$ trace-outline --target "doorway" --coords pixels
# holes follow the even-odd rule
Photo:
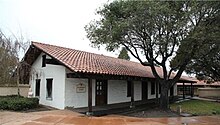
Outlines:
[[[142,81],[142,100],[147,100],[148,98],[148,82],[144,81],[143,83]]]
[[[96,106],[105,105],[107,104],[107,80],[96,80],[96,99],[95,100]]]

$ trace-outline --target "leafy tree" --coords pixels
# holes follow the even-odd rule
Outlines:
[[[220,22],[219,24],[220,19],[220,15],[216,16],[218,17],[212,18],[211,18],[203,22],[203,26],[204,24],[206,28],[201,30],[202,33],[199,37],[204,41],[206,41],[202,43],[205,45],[201,46],[202,47],[192,60],[187,66],[186,71],[187,73],[196,74],[196,77],[201,80],[201,79],[205,80],[216,81],[220,81],[220,37]],[[205,35],[205,36],[202,35],[206,34]]]
[[[114,1],[108,4],[105,4],[101,9],[97,11],[97,14],[101,15],[101,19],[92,22],[86,26],[87,36],[95,47],[99,47],[101,45],[105,45],[107,50],[111,51],[117,49],[122,46],[126,48],[135,58],[139,60],[142,65],[151,67],[152,72],[155,78],[161,87],[160,103],[160,107],[166,111],[169,107],[168,91],[179,79],[186,68],[188,63],[190,63],[196,54],[204,46],[210,46],[207,44],[203,44],[207,40],[201,40],[199,33],[205,36],[204,32],[199,32],[207,28],[203,24],[207,19],[216,17],[219,13],[219,2],[177,1],[133,1],[127,0],[129,1]],[[177,58],[170,64],[171,68],[166,67],[175,56]],[[158,68],[154,65],[158,65],[162,69],[163,73],[159,73]],[[177,73],[173,75],[172,71],[177,71]]]
[[[130,58],[127,51],[125,47],[123,47],[122,50],[121,50],[119,55],[118,58],[128,60],[130,60]]]

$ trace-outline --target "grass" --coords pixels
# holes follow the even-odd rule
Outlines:
[[[178,106],[180,105],[182,109],[182,112],[189,113],[193,115],[214,115],[212,114],[219,115],[220,113],[220,103],[214,102],[205,101],[201,100],[190,100],[186,101],[178,103],[171,104],[171,110],[176,111]]]

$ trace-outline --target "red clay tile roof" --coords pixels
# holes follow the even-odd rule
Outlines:
[[[201,80],[196,80],[196,83],[192,84],[195,86],[220,86],[220,81],[213,82],[207,83],[207,81]],[[182,83],[177,83],[177,85],[181,85],[180,86],[184,84]],[[192,85],[189,83],[185,83],[185,85]]]
[[[214,86],[220,86],[220,81],[210,82],[208,82],[204,80],[198,80],[196,84],[197,85],[201,85]]]
[[[36,42],[32,42],[32,45],[36,47],[62,63],[67,67],[73,71],[75,72],[88,73],[100,74],[117,75],[135,76],[140,77],[154,78],[150,67],[144,66],[139,63],[111,57],[106,56],[87,52],[57,46],[46,44]],[[162,72],[161,68],[157,67],[157,71],[158,71],[161,76]],[[185,78],[180,78],[183,80],[188,80]]]

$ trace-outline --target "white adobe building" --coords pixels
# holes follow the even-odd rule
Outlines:
[[[80,108],[81,107],[89,107],[89,110],[92,110],[92,106],[96,106],[112,104],[119,103],[141,101],[145,101],[149,99],[157,98],[160,96],[160,92],[159,86],[156,82],[150,68],[135,62],[115,58],[92,53],[85,52],[67,48],[57,46],[34,42],[32,42],[31,46],[25,55],[24,60],[28,63],[32,65],[32,69],[31,73],[30,84],[34,97],[38,97],[41,104],[53,107],[60,109],[64,109],[66,107]],[[177,87],[175,84],[171,89],[169,93],[170,96],[177,96]],[[193,82],[186,79],[181,78],[180,81],[185,82]],[[157,67],[157,71],[162,73],[161,69]]]

